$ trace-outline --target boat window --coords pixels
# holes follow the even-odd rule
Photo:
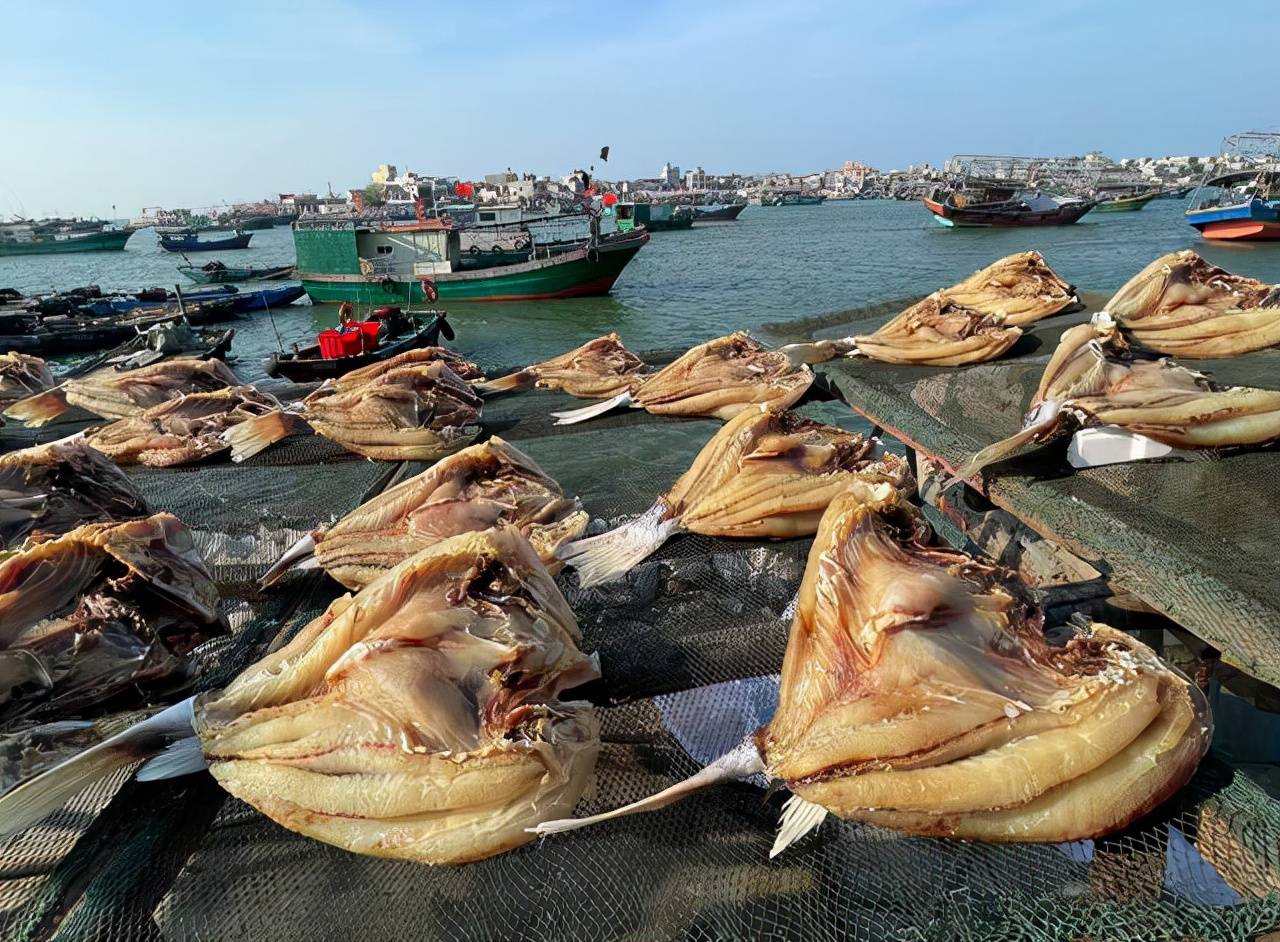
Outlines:
[[[481,212],[478,219],[482,222],[495,221],[496,219],[496,212]]]
[[[395,247],[388,245],[380,245],[375,248],[378,255],[388,255],[393,253]]]

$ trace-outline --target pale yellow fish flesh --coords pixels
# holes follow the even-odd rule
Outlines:
[[[876,440],[832,426],[805,419],[789,411],[777,411],[755,406],[730,419],[698,454],[690,468],[647,513],[614,530],[567,545],[560,552],[561,558],[578,570],[580,585],[589,586],[621,577],[676,532],[686,531],[710,536],[783,539],[811,535],[831,499],[853,486],[912,490],[913,484],[906,459],[883,451]]]
[[[643,382],[633,397],[633,404],[654,414],[669,415],[707,416],[727,420],[749,407],[765,405],[776,410],[786,409],[797,402],[813,382],[814,374],[808,366],[796,364],[783,352],[768,350],[744,332],[736,332],[694,347]]]
[[[560,691],[599,676],[595,661],[581,653],[574,615],[528,542],[512,528],[456,535],[407,559],[355,595],[340,598],[285,646],[248,668],[222,692],[196,701],[196,727],[212,773],[222,786],[287,828],[354,852],[438,864],[474,861],[515,847],[534,838],[526,828],[571,810],[590,780],[598,745],[598,726],[587,704],[560,701]]]
[[[484,530],[499,524],[513,526],[528,538],[545,565],[559,567],[554,553],[561,544],[582,534],[589,518],[575,498],[565,497],[559,486],[531,458],[497,436],[440,460],[429,469],[390,488],[355,509],[332,526],[312,533],[310,541],[316,564],[349,589],[360,589],[418,551],[459,533]],[[272,582],[287,570],[276,566],[265,581]]]
[[[240,384],[234,373],[218,359],[174,358],[123,372],[108,368],[100,369],[83,377],[66,381],[54,390],[35,395],[10,405],[4,414],[35,426],[42,425],[62,414],[68,406],[75,406],[111,420],[138,414],[153,406],[188,393],[210,391]]]
[[[1191,250],[1172,252],[1153,261],[1121,288],[1106,305],[1106,310],[1134,341],[1151,350],[1189,358],[1231,357],[1280,344],[1280,285],[1270,285],[1248,277],[1236,275],[1210,263]]]
[[[1060,647],[1049,646],[1042,631],[1042,613],[1015,575],[957,551],[926,546],[917,513],[893,490],[876,494],[852,493],[833,500],[820,526],[803,581],[783,666],[778,711],[756,740],[768,770],[799,796],[843,818],[877,823],[910,833],[990,841],[1062,842],[1097,837],[1121,828],[1166,800],[1189,779],[1208,746],[1210,722],[1204,697],[1185,678],[1165,667],[1149,648],[1119,631],[1095,623]]]
[[[607,399],[624,392],[634,393],[652,370],[637,356],[626,349],[617,333],[612,332],[588,342],[560,356],[535,364],[515,373],[476,385],[481,392],[490,393],[512,391],[533,386],[540,389],[561,390],[578,398]]]
[[[1081,324],[1065,331],[1044,372],[1020,432],[977,453],[957,470],[957,477],[970,478],[991,463],[1012,456],[1029,444],[1046,441],[1072,424],[1086,426],[1114,426],[1177,448],[1207,448],[1261,444],[1280,438],[1280,391],[1245,387],[1221,387],[1205,376],[1165,360],[1135,360],[1112,323]]]
[[[939,292],[942,300],[985,314],[1000,316],[1006,326],[1022,327],[1075,306],[1078,302],[1074,287],[1053,271],[1038,251],[1027,251],[1006,256],[958,283]]]
[[[230,448],[222,435],[226,430],[250,419],[280,408],[280,404],[274,397],[258,392],[253,386],[236,386],[209,392],[187,394],[152,407],[139,415],[124,418],[88,433],[89,445],[121,465],[140,464],[157,467],[173,466],[206,459]]]
[[[44,360],[39,357],[16,352],[0,352],[0,405],[6,405],[23,398],[51,389],[54,385],[54,380]]]
[[[484,374],[477,365],[448,348],[434,346],[409,350],[384,360],[350,371],[337,379],[329,386],[344,391],[373,380],[393,370],[406,366],[425,365],[438,361],[445,363],[459,378],[469,382],[483,380]]]
[[[853,337],[856,351],[879,361],[904,365],[955,366],[992,360],[1006,352],[1022,334],[1021,328],[1006,325],[1002,315],[984,313],[934,294],[924,299],[872,334]]]

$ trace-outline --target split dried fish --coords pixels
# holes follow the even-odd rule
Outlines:
[[[0,406],[7,406],[16,401],[51,389],[54,385],[54,380],[44,360],[38,357],[16,352],[0,352]]]
[[[139,415],[125,418],[88,433],[89,444],[119,464],[140,464],[157,467],[173,466],[203,460],[230,448],[222,435],[226,430],[245,421],[281,408],[281,404],[273,397],[259,392],[253,386],[236,386],[204,393],[190,393],[152,407]]]
[[[276,411],[240,423],[225,432],[235,462],[247,459],[306,425],[355,454],[382,460],[435,460],[462,447],[477,436],[482,404],[480,397],[439,358],[389,370],[359,384],[347,382],[323,386],[289,409]]]
[[[86,523],[130,519],[148,515],[146,503],[125,474],[112,462],[89,446],[81,433],[62,440],[0,455],[0,549],[13,549],[34,533],[49,535],[63,533]]]
[[[926,545],[928,528],[899,491],[889,487],[854,488],[830,502],[810,554],[782,667],[778,709],[768,725],[692,777],[630,805],[590,817],[541,822],[535,833],[554,834],[665,806],[705,787],[764,773],[792,790],[771,857],[822,821],[828,812],[914,834],[985,841],[1062,842],[1099,837],[1124,827],[1167,800],[1191,778],[1212,737],[1212,721],[1205,698],[1186,678],[1165,666],[1147,646],[1105,625],[1089,624],[1060,646],[1050,646],[1042,631],[1043,612],[1015,574],[954,550]]]
[[[461,379],[472,382],[484,379],[483,371],[475,364],[454,351],[444,347],[434,346],[409,350],[387,359],[349,372],[339,377],[330,386],[341,392],[374,380],[393,370],[408,366],[425,365],[438,361],[442,362]]]
[[[755,407],[741,412],[724,425],[699,453],[689,470],[647,512],[611,531],[565,545],[558,554],[568,565],[577,568],[580,586],[591,586],[620,578],[673,535],[683,531],[721,537],[785,539],[813,534],[831,498],[853,486],[912,488],[912,479],[905,459],[883,451],[877,440],[800,417],[792,412]]]
[[[1061,842],[1102,836],[1159,806],[1189,779],[1208,746],[1210,721],[1204,696],[1183,677],[1166,668],[1147,646],[1105,625],[1093,624],[1060,647],[1049,646],[1042,631],[1042,613],[1015,575],[954,550],[924,546],[915,511],[892,491],[873,501],[854,494],[832,501],[811,552],[783,665],[778,712],[756,739],[769,774],[786,782],[794,794],[844,818],[876,823],[911,833],[979,840]]]
[[[71,406],[79,407],[104,418],[115,419],[136,415],[155,405],[188,393],[210,391],[240,384],[233,372],[218,359],[174,358],[120,373],[110,368],[100,369],[84,377],[66,381],[55,389],[20,400],[7,408],[3,415],[22,421],[31,426],[41,426],[63,414]]]
[[[1280,344],[1280,285],[1268,285],[1252,278],[1236,275],[1209,263],[1192,250],[1169,253],[1149,264],[1112,296],[1105,309],[1134,341],[1151,350],[1188,358],[1231,357]]]
[[[581,652],[574,615],[529,543],[512,528],[453,536],[402,562],[355,596],[342,596],[284,647],[250,666],[224,690],[183,702],[35,778],[0,798],[0,830],[11,834],[37,821],[89,782],[149,754],[155,756],[139,777],[155,779],[207,766],[222,786],[289,829],[358,853],[436,864],[472,862],[533,840],[526,828],[571,810],[589,783],[599,745],[598,724],[588,704],[559,700],[562,691],[599,676],[597,662]]]
[[[636,392],[624,391],[610,399],[581,409],[552,413],[558,424],[574,424],[621,407],[644,409],[655,415],[705,416],[728,420],[751,406],[765,406],[780,410],[789,408],[802,397],[815,378],[810,368],[784,352],[767,349],[744,332],[736,332],[694,347],[667,366],[645,379]]]
[[[468,447],[367,501],[329,528],[317,530],[300,540],[263,578],[263,585],[273,584],[293,567],[320,567],[349,589],[361,589],[406,558],[455,534],[484,530],[499,524],[513,526],[528,538],[544,563],[558,568],[555,552],[562,544],[581,535],[589,519],[576,499],[565,497],[558,484],[522,452],[496,436],[483,443]]]
[[[990,361],[1004,354],[1022,336],[1020,328],[1078,305],[1075,289],[1052,270],[1038,252],[1030,251],[1007,256],[950,287],[939,290],[911,306],[871,334],[840,339],[788,345],[781,350],[800,362],[818,363],[837,357],[862,355],[884,362],[909,365],[952,366]]]
[[[190,652],[203,641],[229,630],[218,610],[218,593],[188,531],[177,518],[164,513],[132,521],[87,524],[45,541],[30,540],[19,550],[0,557],[0,718],[71,718],[102,714],[108,707],[168,698],[190,686]]]
[[[523,370],[477,385],[477,390],[485,394],[514,391],[531,388],[562,390],[571,395],[582,398],[610,398],[625,392],[633,395],[652,370],[637,356],[624,347],[617,333],[610,332],[558,357],[528,367]]]
[[[1048,440],[1074,424],[1089,427],[1110,425],[1176,448],[1203,448],[1258,444],[1280,438],[1280,391],[1241,387],[1220,387],[1202,375],[1166,360],[1150,361],[1134,360],[1111,318],[1097,316],[1093,323],[1079,325],[1065,331],[1044,372],[1020,432],[979,452],[957,470],[957,477],[968,479],[991,463],[1008,458],[1030,444]]]

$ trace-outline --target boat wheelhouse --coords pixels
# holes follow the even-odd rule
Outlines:
[[[1214,240],[1280,240],[1280,133],[1251,131],[1228,136],[1223,141],[1221,155],[1208,170],[1204,179],[1192,194],[1185,215],[1188,223],[1199,231],[1204,238]]]
[[[619,202],[605,213],[612,212],[618,232],[631,232],[642,226],[649,231],[663,231],[688,229],[693,225],[694,213],[692,207],[675,205],[670,203],[626,202]]]
[[[592,213],[557,215],[512,226],[458,228],[447,219],[421,218],[410,220],[366,219],[359,217],[303,217],[293,226],[298,275],[314,301],[351,301],[363,304],[432,303],[437,299],[449,301],[533,300],[606,294],[636,252],[648,241],[648,232],[618,233]],[[487,252],[478,240],[487,240],[491,247]],[[464,251],[464,235],[471,245]]]

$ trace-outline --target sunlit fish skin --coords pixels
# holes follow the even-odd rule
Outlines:
[[[678,532],[687,531],[710,536],[783,539],[813,534],[830,500],[853,485],[911,490],[913,483],[905,459],[883,452],[876,440],[800,417],[794,413],[756,407],[737,413],[701,450],[688,471],[647,513],[609,532],[570,543],[558,555],[578,571],[580,585],[589,586],[619,578]]]
[[[1151,350],[1188,358],[1231,357],[1280,344],[1280,287],[1231,273],[1206,261],[1192,250],[1170,253],[1155,260],[1126,283],[1107,303],[1105,310],[1117,321],[1131,339]]]
[[[618,334],[612,332],[588,342],[560,356],[535,364],[515,373],[476,385],[478,390],[486,394],[531,388],[561,390],[575,397],[607,399],[625,392],[634,393],[651,372],[650,368],[637,356],[624,347]]]
[[[857,352],[879,361],[898,364],[944,367],[989,361],[1003,355],[1022,335],[1021,328],[1006,325],[1004,315],[981,312],[935,294],[921,301],[872,334],[853,337]]]
[[[395,356],[343,374],[329,385],[342,392],[378,378],[386,373],[406,366],[425,365],[438,361],[442,362],[461,379],[472,382],[484,379],[484,374],[477,365],[448,348],[433,346],[406,351]]]
[[[494,437],[444,458],[425,471],[377,495],[328,528],[315,531],[293,548],[263,579],[264,586],[279,580],[289,568],[309,558],[347,588],[359,590],[415,552],[456,534],[484,530],[499,524],[513,526],[528,538],[545,564],[558,568],[556,548],[584,532],[588,518],[576,499],[565,497],[558,484],[522,452],[500,438]]]
[[[121,470],[111,461],[88,445],[83,435],[78,434],[69,438],[0,455],[0,549],[13,549],[32,533],[59,534],[89,522],[130,519],[147,515],[148,511],[144,500]]]
[[[39,357],[16,352],[0,352],[0,406],[6,406],[18,400],[52,389],[54,385],[54,379],[44,360]]]
[[[707,416],[727,421],[749,407],[765,405],[776,410],[787,409],[798,401],[813,382],[814,374],[807,366],[795,364],[786,354],[767,349],[744,332],[736,332],[694,347],[644,382],[633,396],[633,405],[659,415]]]
[[[234,461],[243,461],[305,425],[355,454],[379,460],[436,460],[465,446],[477,436],[483,400],[439,358],[392,368],[360,383],[326,384],[302,400],[296,410],[278,411],[240,423],[225,433]]]
[[[594,659],[581,654],[575,617],[529,543],[512,528],[450,537],[399,564],[355,596],[343,596],[281,649],[248,668],[222,692],[197,701],[195,725],[211,771],[223,787],[292,830],[358,853],[438,864],[478,860],[532,840],[525,828],[571,810],[589,781],[598,747],[598,727],[588,705],[558,700],[559,692],[599,675]]]
[[[234,373],[218,359],[174,358],[123,372],[108,368],[98,370],[83,377],[67,381],[53,390],[20,400],[7,408],[4,415],[38,427],[62,415],[69,406],[75,406],[105,418],[116,419],[136,415],[155,405],[188,393],[210,391],[240,384]]]
[[[1002,317],[1005,326],[1024,327],[1041,319],[1064,311],[1079,304],[1074,287],[1058,275],[1046,262],[1040,252],[1028,251],[1007,256],[939,293],[943,301],[984,314]]]
[[[228,630],[218,610],[218,593],[186,527],[169,513],[120,523],[91,523],[41,542],[32,541],[0,560],[0,671],[0,718],[29,717],[64,719],[100,713],[111,704],[124,700],[134,705],[151,699],[142,690],[181,691],[189,682],[187,656],[202,641]]]
[[[157,467],[166,467],[204,460],[230,449],[223,436],[226,430],[250,419],[280,408],[280,404],[274,397],[258,392],[253,386],[236,386],[205,393],[190,393],[154,406],[138,415],[122,419],[88,433],[89,444],[121,465],[139,464]]]
[[[1073,424],[1085,426],[1114,426],[1177,448],[1206,448],[1262,444],[1280,437],[1280,391],[1243,387],[1220,387],[1205,376],[1165,360],[1133,360],[1115,325],[1108,317],[1094,323],[1078,325],[1065,331],[1044,372],[1020,432],[977,453],[957,470],[957,477],[969,479],[991,463],[1012,456],[1028,445],[1048,440]]]
[[[990,841],[1060,842],[1097,837],[1123,827],[1160,804],[1187,781],[1207,748],[1210,723],[1204,698],[1186,679],[1165,667],[1148,647],[1118,631],[1096,623],[1058,649],[1045,642],[1040,611],[1013,574],[956,551],[923,546],[916,513],[892,491],[879,500],[853,494],[831,502],[811,552],[783,665],[778,711],[756,740],[768,772],[800,797],[842,817],[918,834]]]

